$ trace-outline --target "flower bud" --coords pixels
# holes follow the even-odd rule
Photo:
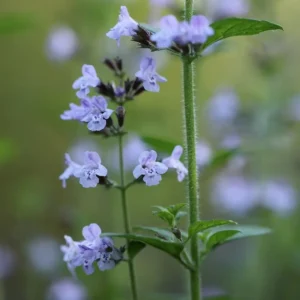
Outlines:
[[[119,106],[119,108],[118,106],[115,112],[117,117],[119,127],[122,127],[124,125],[124,121],[126,112],[125,108],[123,106]]]
[[[106,58],[103,63],[111,70],[114,71],[116,76],[122,76],[123,74],[123,64],[122,60],[118,57],[111,59]]]

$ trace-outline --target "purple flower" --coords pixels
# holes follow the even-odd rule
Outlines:
[[[82,231],[83,236],[84,240],[77,242],[73,241],[71,237],[65,235],[67,246],[64,245],[60,247],[64,254],[64,261],[67,263],[69,270],[74,274],[75,267],[82,266],[84,271],[88,276],[94,272],[94,264],[96,261],[98,266],[101,271],[107,270],[115,267],[116,263],[123,259],[122,254],[118,249],[114,247],[113,241],[109,238],[105,237],[101,239],[101,228],[97,224],[93,223],[89,225],[84,227]]]
[[[66,120],[78,120],[82,122],[86,122],[87,126],[90,131],[100,131],[106,127],[106,122],[109,118],[113,112],[113,110],[107,108],[107,102],[104,97],[100,96],[96,96],[89,98],[81,99],[81,105],[79,106],[75,104],[70,104],[70,110],[66,111],[61,115],[61,119]]]
[[[100,80],[97,75],[95,68],[91,65],[86,65],[85,63],[82,67],[82,74],[83,76],[77,79],[73,84],[73,89],[79,89],[76,94],[78,98],[82,99],[83,98],[88,95],[90,91],[89,87],[95,87],[100,84]]]
[[[145,89],[146,90],[152,92],[159,92],[160,86],[156,83],[159,82],[165,82],[168,80],[167,79],[159,75],[156,71],[156,64],[154,59],[149,57],[146,57],[141,60],[140,66],[140,70],[135,74],[135,76],[143,81],[143,85]]]
[[[199,141],[196,145],[196,157],[197,165],[200,167],[202,167],[206,165],[211,161],[212,155],[212,151],[209,145],[204,141]]]
[[[65,155],[65,162],[67,166],[67,167],[63,173],[59,176],[59,179],[62,180],[62,184],[65,189],[66,185],[66,180],[70,178],[70,177],[75,175],[73,174],[78,171],[81,167],[82,166],[78,164],[74,162],[73,162],[69,154],[67,152]]]
[[[101,159],[99,155],[95,152],[89,151],[84,152],[84,164],[80,165],[72,161],[69,154],[65,154],[66,162],[68,166],[66,170],[60,175],[59,179],[63,181],[63,187],[66,187],[66,180],[72,176],[79,178],[80,183],[84,188],[96,187],[99,182],[99,178],[97,176],[107,176],[107,170],[101,163]]]
[[[52,284],[51,285],[48,291],[47,298],[45,299],[50,300],[87,300],[87,292],[83,285],[80,284],[79,281],[74,281],[76,280],[68,278],[64,278],[57,281],[56,281]]]
[[[295,191],[290,184],[283,180],[270,180],[264,183],[263,182],[261,189],[261,193],[262,205],[279,214],[283,216],[290,215],[294,210],[297,205],[296,195]]]
[[[188,173],[188,171],[181,161],[180,162],[180,158],[183,152],[183,148],[179,145],[175,147],[170,157],[163,159],[162,163],[166,165],[169,169],[170,168],[176,169],[178,181],[181,182],[183,181],[185,177]]]
[[[183,45],[190,43],[195,44],[201,44],[205,42],[209,36],[214,35],[214,30],[210,26],[208,19],[204,16],[201,15],[193,16],[189,22],[186,21],[180,22],[173,15],[169,15],[162,18],[160,22],[160,31],[159,31],[151,36],[151,40],[155,42],[158,48],[167,48],[171,46],[173,42]]]
[[[83,99],[81,99],[81,104],[79,105],[77,105],[73,103],[70,104],[70,110],[67,110],[60,116],[62,120],[78,120],[80,121],[91,111],[92,107],[91,99],[87,98]]]
[[[214,31],[210,25],[208,20],[205,16],[201,15],[196,15],[198,16],[193,16],[190,21],[190,33],[189,31],[190,37],[190,42],[193,44],[202,44],[207,41],[207,37],[214,35]]]
[[[230,88],[221,88],[214,94],[210,101],[208,105],[207,112],[209,120],[214,126],[218,128],[222,128],[226,125],[230,125],[227,123],[232,123],[238,114],[240,106],[239,100],[234,90]]]
[[[106,34],[106,36],[117,41],[118,47],[120,44],[120,40],[121,36],[131,36],[135,34],[135,32],[138,28],[138,24],[135,20],[131,18],[127,9],[126,6],[121,6],[120,11],[118,23]]]
[[[90,131],[100,131],[106,127],[106,120],[110,117],[113,112],[113,110],[107,108],[107,103],[104,97],[100,96],[94,96],[91,103],[92,105],[91,110],[80,120],[89,124],[87,126]]]
[[[49,237],[40,237],[31,241],[27,246],[27,253],[29,260],[36,271],[43,273],[48,273],[50,274],[56,271],[60,260],[60,255],[59,248],[57,242],[53,239]]]
[[[232,175],[227,172],[219,174],[215,179],[213,183],[212,195],[212,199],[215,205],[222,208],[227,211],[235,213],[237,215],[244,215],[252,209],[257,205],[258,195],[259,191],[257,187],[256,183],[249,179],[242,176],[236,175]]]
[[[57,27],[52,29],[47,39],[46,46],[46,52],[49,59],[57,61],[64,61],[70,59],[74,54],[78,48],[78,39],[76,33],[70,28],[66,26]]]
[[[153,150],[149,151],[143,151],[139,157],[139,165],[135,167],[134,172],[133,170],[133,175],[136,179],[140,177],[141,176],[143,176],[143,180],[146,184],[147,186],[151,186],[158,185],[162,178],[161,174],[167,173],[168,167],[162,163],[158,162],[156,162],[157,157],[157,153]]]
[[[171,15],[169,15],[161,18],[160,23],[160,31],[159,31],[151,36],[151,40],[155,42],[156,42],[156,46],[159,48],[167,48],[171,46],[173,41],[174,41],[175,37],[177,37],[179,32],[179,23],[175,16]]]
[[[80,167],[82,168],[76,169],[76,170],[73,175],[78,178],[80,179],[80,184],[85,188],[95,187],[97,186],[99,182],[99,178],[96,176],[106,176],[107,174],[107,170],[101,163],[101,159],[99,155],[95,152],[90,151],[86,151],[84,154],[84,165]]]
[[[2,280],[6,277],[10,275],[13,271],[15,267],[16,262],[16,258],[14,253],[9,247],[2,245],[0,245],[0,280]]]

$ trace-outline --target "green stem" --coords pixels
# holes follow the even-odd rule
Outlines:
[[[189,207],[189,223],[190,225],[199,220],[199,207],[198,200],[199,202],[198,187],[198,179],[196,157],[196,126],[195,107],[194,84],[195,77],[194,68],[194,63],[187,58],[183,58],[183,89],[184,103],[185,137],[186,157],[188,169],[188,184],[187,195]],[[191,239],[191,257],[195,265],[195,270],[190,270],[190,286],[191,300],[201,300],[201,282],[199,266],[200,266],[198,240],[197,235],[194,235]],[[185,0],[185,20],[189,20],[193,14],[193,0]]]
[[[129,234],[131,230],[130,221],[126,197],[125,181],[124,170],[123,148],[123,135],[119,135],[119,152],[120,172],[121,188],[120,190],[121,194],[122,206],[124,222],[125,231],[128,235]],[[133,260],[132,260],[130,256],[128,260],[129,272],[130,280],[132,295],[132,299],[134,300],[138,300],[137,289],[135,272]],[[127,240],[127,250],[128,248],[128,244],[129,242]]]

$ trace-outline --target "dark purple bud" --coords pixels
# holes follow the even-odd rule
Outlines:
[[[123,106],[119,106],[119,108],[118,106],[115,112],[117,117],[119,127],[123,127],[125,118],[126,111],[124,107]]]
[[[122,76],[123,74],[123,64],[122,60],[118,57],[111,59],[106,58],[103,62],[110,70],[114,71],[116,76]]]

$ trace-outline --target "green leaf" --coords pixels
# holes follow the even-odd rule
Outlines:
[[[183,250],[184,246],[182,243],[163,240],[156,237],[148,236],[140,234],[130,233],[132,234],[118,233],[106,233],[101,236],[118,237],[127,239],[131,241],[138,241],[163,251],[163,252],[167,253],[177,259],[180,259],[180,254]]]
[[[174,216],[167,208],[160,206],[155,206],[153,207],[157,209],[156,211],[152,211],[153,215],[157,216],[158,217],[169,224],[172,227],[174,224],[175,217]]]
[[[231,220],[208,220],[206,221],[200,221],[196,222],[191,225],[190,226],[188,231],[189,233],[189,238],[194,235],[207,229],[223,225],[233,224],[231,225],[237,224],[237,223]]]
[[[158,238],[163,239],[169,241],[177,241],[177,240],[172,232],[166,229],[155,227],[141,226],[137,226],[133,228],[135,229],[133,230],[138,230],[147,231],[155,234]]]
[[[130,241],[128,247],[127,252],[128,250],[128,256],[132,259],[140,252],[146,247],[146,244],[142,242],[138,241]]]
[[[220,20],[213,23],[211,25],[215,32],[213,36],[209,37],[207,41],[203,45],[201,48],[201,51],[213,44],[221,40],[231,37],[238,36],[255,35],[265,31],[274,30],[284,30],[281,26],[271,23],[267,21],[263,21],[250,19],[238,18],[228,18],[226,19]]]
[[[240,232],[241,231],[235,230],[223,230],[214,233],[208,236],[206,243],[206,251],[212,250],[213,249],[223,244],[229,239]]]
[[[171,214],[173,214],[176,218],[176,216],[181,210],[187,206],[187,204],[185,203],[179,203],[177,204],[168,206],[167,208]]]
[[[0,35],[2,35],[18,33],[32,27],[35,23],[33,19],[33,16],[29,14],[15,13],[2,13],[0,17]]]
[[[229,238],[226,242],[234,241],[235,240],[240,239],[257,236],[268,234],[269,234],[273,231],[270,228],[253,225],[239,225],[235,226],[227,226],[221,227],[229,230],[234,229],[239,231],[239,233]]]
[[[152,148],[153,149],[160,153],[171,153],[176,145],[177,145],[181,144],[176,142],[170,141],[166,141],[168,140],[153,137],[145,136],[141,136],[142,141]]]

